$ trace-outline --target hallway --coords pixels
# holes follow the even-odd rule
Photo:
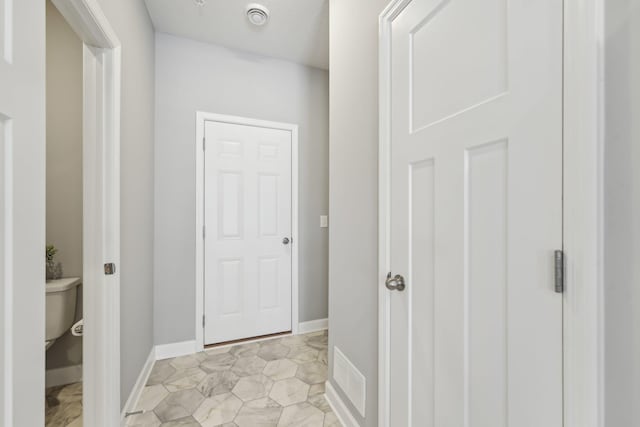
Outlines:
[[[640,427],[640,124],[640,0],[458,0],[0,0],[0,331],[0,427],[128,427],[132,426],[293,427]]]
[[[200,353],[156,362],[136,409],[145,412],[129,417],[127,426],[217,426],[234,427],[277,426],[340,427],[339,422],[324,397],[324,384],[327,379],[327,330],[304,335],[275,338],[264,341],[210,349]]]

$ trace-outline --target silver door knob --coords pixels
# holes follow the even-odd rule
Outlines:
[[[403,291],[406,287],[404,279],[402,275],[398,274],[393,277],[391,272],[389,272],[386,279],[385,284],[387,288],[387,289],[392,290]]]
[[[282,242],[284,245],[288,245],[290,243],[290,239],[287,237],[285,237]]]

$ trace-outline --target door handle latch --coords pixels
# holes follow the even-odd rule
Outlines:
[[[398,274],[393,277],[391,272],[389,272],[386,279],[385,284],[386,288],[392,291],[394,290],[401,291],[405,289],[406,286],[403,275]]]
[[[104,274],[107,275],[114,275],[116,271],[116,267],[114,263],[105,263],[104,266]]]

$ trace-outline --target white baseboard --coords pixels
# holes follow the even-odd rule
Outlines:
[[[327,401],[331,407],[333,411],[341,423],[345,427],[360,427],[359,423],[356,420],[348,409],[348,408],[329,381],[325,382],[325,397]]]
[[[160,345],[155,346],[155,360],[161,360],[188,355],[193,354],[198,352],[198,347],[195,340],[186,341]],[[328,329],[328,319],[319,319],[315,320],[309,321],[299,323],[297,333],[302,334],[314,332]],[[255,341],[274,339],[278,337],[267,337],[267,338],[256,340]]]
[[[155,347],[152,347],[149,355],[126,402],[121,413],[121,425],[124,426],[126,422],[125,417],[126,413],[134,410],[140,398],[142,392],[147,382],[155,362]]]
[[[321,330],[325,330],[328,329],[328,319],[319,319],[310,321],[302,322],[298,323],[298,329],[297,333],[302,334],[309,333]]]
[[[47,370],[46,369],[45,382],[47,388],[83,381],[82,380],[82,365],[75,365],[71,366]]]
[[[155,360],[162,360],[196,353],[197,351],[196,340],[186,341],[168,344],[160,345],[155,346]]]

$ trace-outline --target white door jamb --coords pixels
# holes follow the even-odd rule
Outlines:
[[[195,329],[196,346],[195,351],[202,351],[204,347],[204,329],[203,325],[204,307],[204,242],[203,238],[204,216],[204,155],[205,121],[211,121],[291,131],[292,136],[292,235],[292,290],[291,321],[293,334],[298,334],[299,312],[298,250],[299,246],[298,219],[298,125],[232,116],[203,112],[199,111],[196,115],[196,138],[195,142],[196,162],[195,190],[196,196],[195,238],[196,252],[195,272],[196,284]]]
[[[564,298],[564,373],[565,427],[604,427],[604,308],[603,285],[603,174],[604,88],[603,79],[604,51],[604,0],[565,1],[564,106],[564,249],[567,261],[566,270],[567,283]]]
[[[387,272],[390,271],[391,223],[390,201],[391,197],[391,170],[390,166],[391,152],[391,25],[394,20],[412,0],[392,0],[379,17],[379,134],[378,219],[378,356],[378,426],[383,427],[389,427],[390,403],[389,389],[390,381],[390,368],[389,364],[391,351],[390,342],[390,296],[388,290],[383,285]]]

